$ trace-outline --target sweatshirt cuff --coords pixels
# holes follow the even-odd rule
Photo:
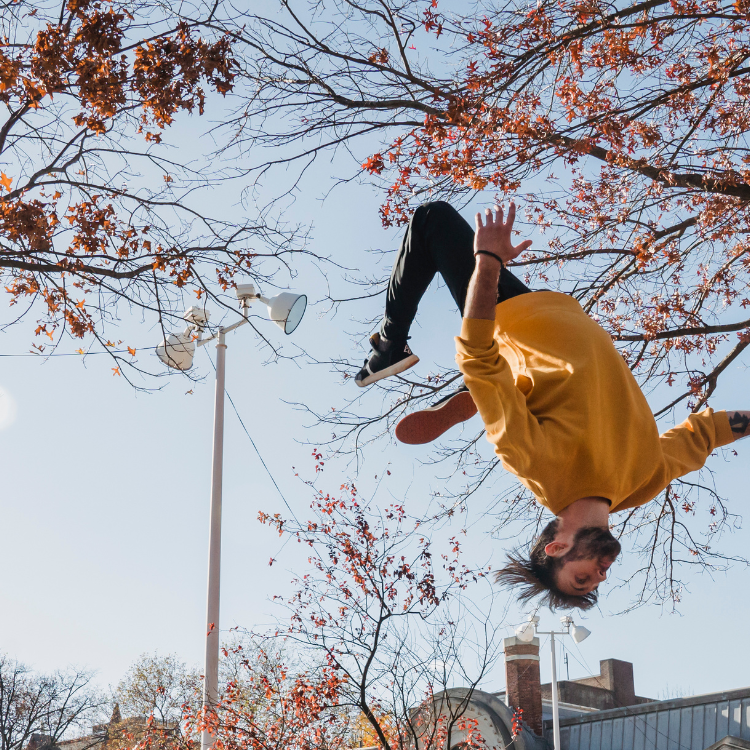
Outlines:
[[[494,342],[495,320],[489,320],[464,318],[462,322],[461,334],[456,340],[458,350],[466,352],[469,350],[485,350],[490,348]]]
[[[735,441],[736,436],[732,431],[730,426],[728,413],[725,411],[716,411],[712,414],[716,435],[716,443],[717,447],[725,446]]]

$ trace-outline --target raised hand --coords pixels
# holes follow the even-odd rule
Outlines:
[[[508,213],[507,223],[503,221],[503,207],[494,206],[495,212],[494,217],[491,209],[485,209],[485,220],[483,224],[481,212],[476,214],[476,231],[474,241],[474,253],[480,252],[488,252],[496,256],[504,263],[515,258],[530,247],[532,243],[529,239],[516,246],[512,245],[512,229],[515,218],[516,208],[515,204],[511,201]]]

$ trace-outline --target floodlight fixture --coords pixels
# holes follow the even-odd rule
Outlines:
[[[171,368],[183,371],[189,370],[192,365],[196,347],[208,342],[217,336],[217,333],[205,340],[202,336],[210,318],[210,312],[204,308],[193,306],[186,310],[183,317],[189,324],[181,334],[168,334],[156,349],[157,355],[162,362]],[[266,298],[258,292],[252,283],[237,284],[235,291],[241,306],[244,319],[223,330],[227,332],[247,322],[248,309],[252,301],[259,300],[267,306],[269,320],[275,323],[288,335],[294,332],[299,325],[305,312],[307,304],[307,295],[290,292],[282,292],[270,298]]]
[[[580,643],[584,640],[590,635],[591,635],[591,631],[584,627],[573,624],[570,632],[571,636],[576,644]]]
[[[556,641],[555,636],[570,635],[576,644],[586,639],[591,633],[586,627],[576,625],[570,615],[560,617],[560,622],[565,629],[561,631],[536,631],[538,635],[550,635],[551,666],[552,678],[551,683],[553,726],[553,740],[552,744],[553,750],[561,750],[559,704],[556,659]],[[529,625],[520,627],[516,632],[517,636],[523,640],[518,632]]]
[[[576,644],[580,643],[591,635],[591,631],[582,626],[577,626],[574,622],[572,616],[567,615],[560,618],[561,623],[566,628]]]
[[[210,312],[204,307],[192,306],[183,313],[183,319],[193,326],[196,331],[202,332],[205,328],[210,318]]]
[[[190,327],[180,334],[168,334],[156,348],[156,354],[163,363],[172,368],[183,371],[189,370],[192,365],[195,351],[195,343],[193,339],[194,335]]]
[[[196,347],[195,341],[200,339],[201,335],[207,324],[211,314],[204,308],[194,306],[187,309],[182,317],[189,323],[181,334],[168,334],[156,348],[157,355],[162,362],[171,368],[183,371],[189,370],[192,365]]]
[[[297,294],[290,292],[282,292],[271,298],[259,297],[267,306],[269,320],[276,323],[287,335],[291,334],[299,325],[306,309],[307,303],[307,297],[303,294]]]
[[[307,299],[306,295],[289,292],[282,292],[270,298],[266,298],[256,290],[253,284],[237,284],[235,291],[245,315],[250,302],[256,298],[267,306],[269,320],[276,323],[288,336],[298,327],[306,309]]]
[[[537,616],[530,616],[527,622],[516,628],[515,633],[516,637],[523,643],[530,643],[535,636],[535,630],[540,618]]]

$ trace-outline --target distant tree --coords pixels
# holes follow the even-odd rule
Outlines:
[[[196,694],[196,700],[187,700],[180,706],[180,731],[174,731],[174,724],[156,721],[152,716],[144,730],[136,736],[138,750],[193,750],[203,730],[208,727],[216,736],[216,748],[238,747],[275,749],[296,748],[346,750],[346,726],[337,721],[335,726],[327,726],[328,712],[324,721],[320,714],[329,709],[329,701],[336,691],[328,682],[306,671],[298,655],[291,657],[283,638],[267,638],[262,641],[246,633],[235,632],[222,646],[220,665],[220,704],[217,712],[203,713],[200,696]],[[318,744],[304,744],[311,741]]]
[[[466,568],[460,561],[460,543],[456,537],[434,547],[421,524],[409,519],[404,508],[395,504],[378,510],[360,498],[354,485],[347,482],[336,496],[316,490],[310,519],[304,523],[260,513],[261,520],[310,548],[309,567],[296,581],[293,595],[285,599],[288,615],[266,641],[272,646],[285,637],[293,656],[285,659],[262,648],[263,657],[246,660],[247,679],[257,684],[260,710],[249,710],[229,686],[212,724],[225,750],[306,750],[350,747],[353,740],[368,738],[385,750],[404,750],[418,746],[424,750],[437,750],[474,736],[463,716],[474,687],[485,676],[498,651],[490,597],[484,598],[481,611],[462,597],[462,590],[485,580],[485,571]],[[455,681],[468,688],[464,700],[447,704],[438,696]],[[431,709],[414,712],[421,705]]]
[[[106,705],[106,699],[92,686],[92,673],[81,670],[70,670],[46,675],[35,672],[22,663],[0,652],[0,750],[24,750],[34,735],[38,735],[37,744],[40,749],[46,746],[53,746],[60,741],[84,733],[101,714]]]
[[[202,685],[202,677],[198,670],[190,668],[175,655],[142,654],[133,664],[118,685],[114,694],[120,709],[125,717],[152,717],[159,726],[179,727],[185,706],[199,704]]]
[[[154,721],[138,745],[138,750],[188,750],[200,732],[209,729],[219,750],[346,750],[366,741],[388,750],[440,750],[460,744],[471,750],[483,747],[475,722],[464,716],[476,684],[486,676],[499,651],[490,593],[478,608],[462,593],[467,587],[487,583],[485,570],[471,570],[461,563],[461,545],[455,537],[433,545],[421,523],[409,518],[402,506],[394,505],[378,510],[360,498],[355,486],[347,482],[336,496],[320,491],[309,481],[314,493],[310,520],[301,522],[261,513],[260,520],[283,535],[287,534],[310,549],[309,568],[293,582],[293,594],[278,598],[286,610],[270,633],[237,632],[223,645],[221,697],[216,708],[204,714],[198,702],[183,703],[183,732],[170,734]],[[444,691],[455,683],[467,688],[461,697],[447,698]]]

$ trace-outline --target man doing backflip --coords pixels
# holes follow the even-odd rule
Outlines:
[[[620,544],[609,530],[609,514],[642,505],[660,493],[673,479],[700,468],[713,450],[749,433],[750,412],[715,412],[709,408],[690,416],[685,422],[661,435],[644,395],[609,335],[585,313],[575,298],[554,291],[531,291],[504,266],[532,243],[511,244],[515,207],[511,202],[506,223],[501,209],[476,215],[476,233],[449,204],[436,201],[419,207],[410,221],[389,281],[385,315],[379,331],[370,338],[373,350],[355,380],[361,387],[409,369],[418,361],[406,342],[421,298],[435,274],[440,272],[463,316],[461,335],[456,337],[457,361],[466,385],[428,409],[408,415],[397,425],[396,436],[405,443],[426,443],[479,411],[489,440],[503,464],[556,516],[533,544],[528,557],[514,552],[496,576],[501,583],[522,586],[519,599],[526,600],[539,595],[548,606],[590,608],[597,601],[597,589],[620,551]]]

